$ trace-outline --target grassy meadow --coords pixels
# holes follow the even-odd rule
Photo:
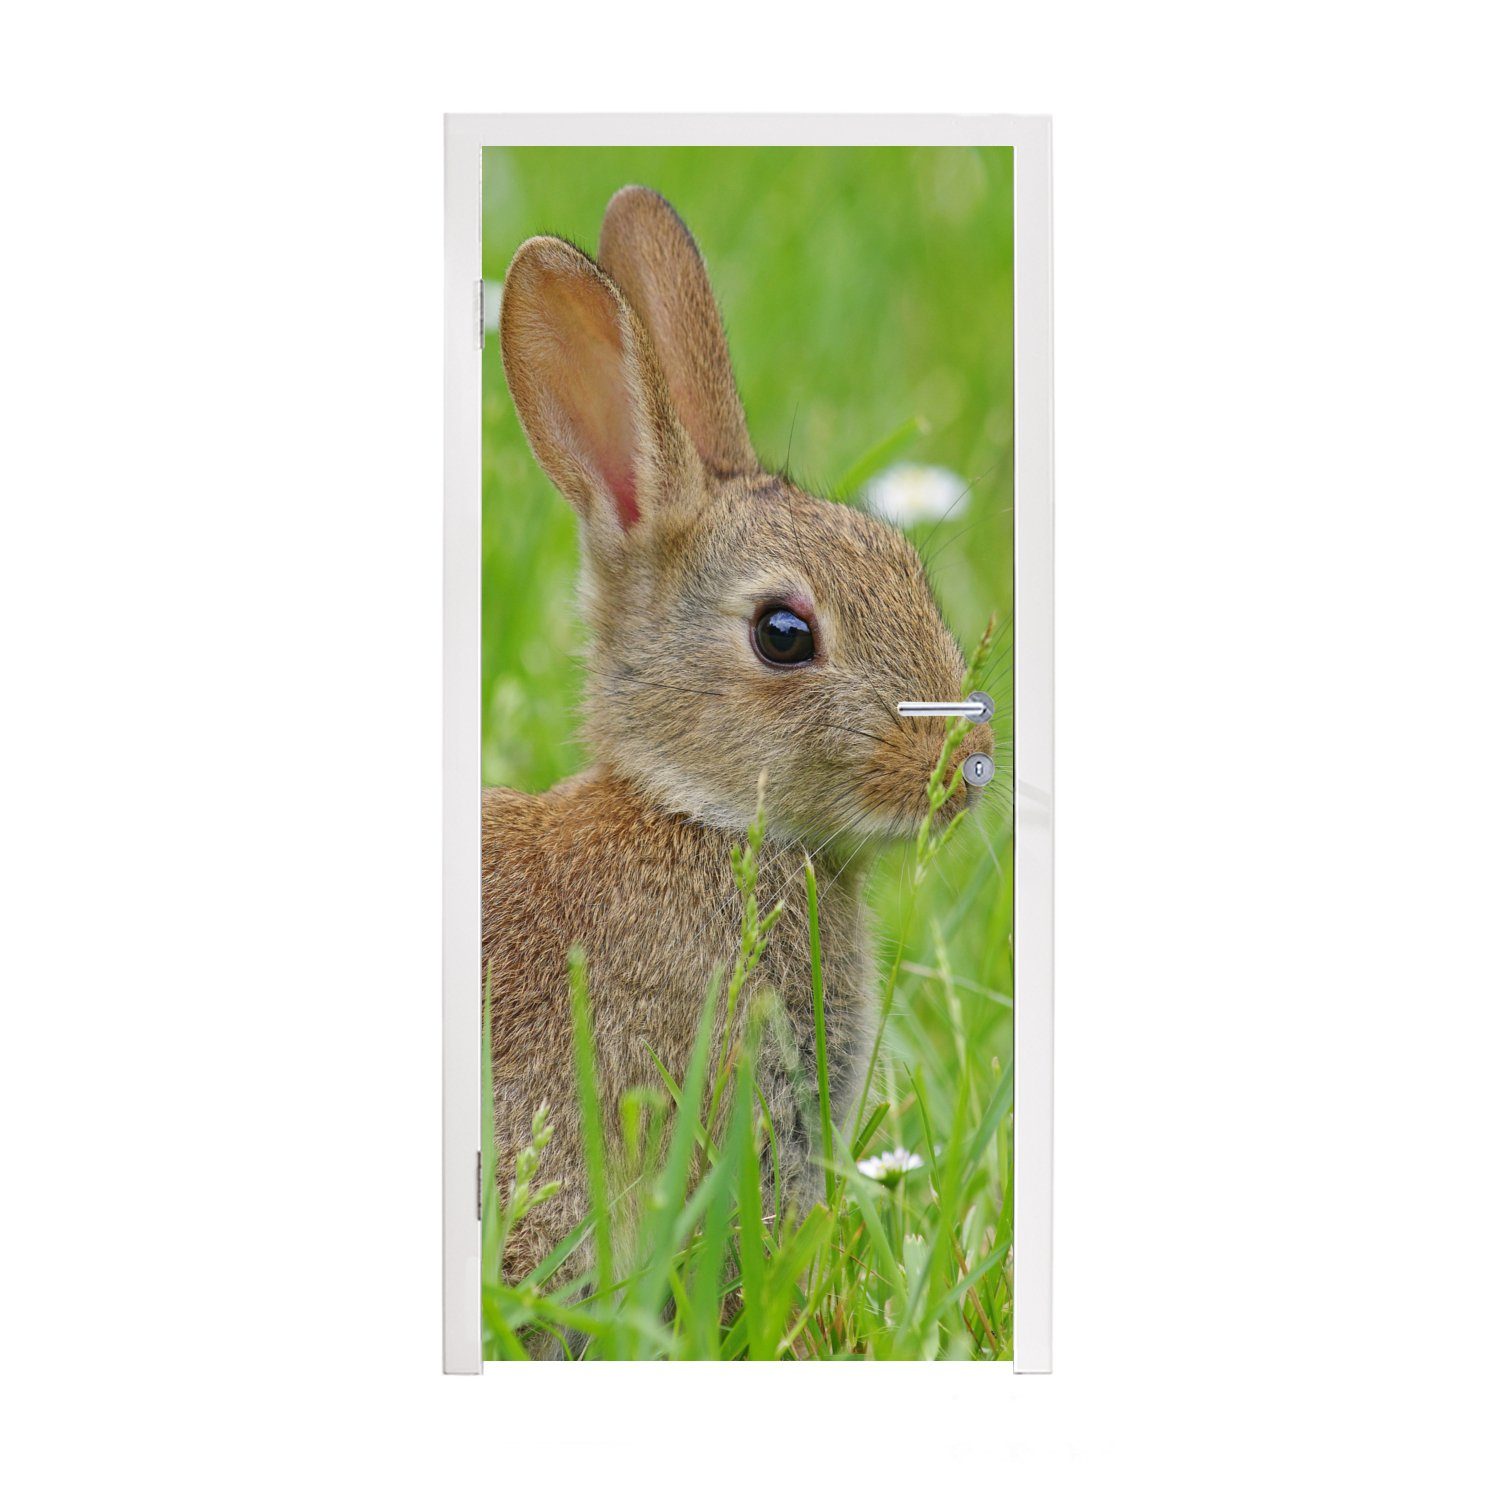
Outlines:
[[[598,1165],[592,1218],[578,1233],[593,1236],[599,1285],[556,1285],[561,1256],[518,1287],[499,1279],[499,1245],[528,1199],[548,1182],[544,1119],[529,1181],[485,1196],[485,1357],[523,1357],[551,1341],[557,1352],[607,1358],[1011,1358],[1012,877],[1010,759],[1012,560],[1012,193],[1009,149],[643,148],[491,148],[484,158],[484,277],[499,284],[516,245],[535,232],[561,233],[592,253],[606,203],[620,185],[642,182],[670,198],[699,241],[722,308],[751,433],[766,467],[786,467],[807,490],[852,502],[892,464],[930,465],[957,475],[967,491],[950,516],[912,523],[941,604],[966,653],[975,652],[992,615],[998,628],[975,680],[995,697],[998,774],[983,802],[943,847],[894,846],[879,857],[868,892],[880,946],[881,1039],[859,1116],[825,1151],[829,1200],[799,1221],[762,1197],[754,1163],[767,1143],[747,1044],[738,1056],[710,1056],[706,1028],[693,1071],[633,1100],[626,1132],[639,1172],[619,1181]],[[488,338],[483,359],[483,781],[541,791],[583,764],[572,706],[580,697],[582,632],[572,604],[577,560],[575,517],[532,460],[504,383],[497,337]],[[754,836],[737,872],[747,908],[741,962],[706,1005],[737,995],[752,1037],[774,1019],[755,993],[757,902]],[[574,1007],[585,1117],[589,1101],[587,972],[576,968]],[[884,1182],[854,1166],[901,1147],[922,1163],[888,1159]]]

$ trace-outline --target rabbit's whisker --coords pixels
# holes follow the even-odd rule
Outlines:
[[[647,679],[633,673],[599,673],[599,677],[604,680],[626,683],[659,690],[697,696],[725,697],[729,695],[720,690],[696,689],[674,684],[664,683],[651,679]]]
[[[939,528],[975,487],[999,467],[1000,459],[970,480],[968,484],[956,495],[951,503],[926,534],[925,540],[931,540]],[[920,546],[918,552],[926,569],[928,562],[927,557]]]
[[[951,546],[953,542],[971,533],[979,523],[977,519],[959,528],[949,535],[936,550],[924,559],[924,566],[929,572],[933,571],[936,560]]]
[[[984,829],[980,820],[975,818],[974,823],[986,851],[989,855],[997,876],[1004,883],[1004,872],[989,836]]]
[[[829,721],[824,721],[827,727],[865,737],[899,754],[904,752],[906,747],[894,741],[890,737],[875,733],[855,726]]]
[[[873,836],[874,831],[872,830],[862,837],[833,877],[833,883],[836,883]]]

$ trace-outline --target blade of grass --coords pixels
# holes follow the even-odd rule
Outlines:
[[[656,1052],[649,1043],[643,1040],[642,1044],[663,1081],[672,1104],[681,1114],[682,1102],[681,1090]],[[701,1120],[688,1116],[696,1143],[703,1152],[708,1163],[713,1164],[717,1159],[717,1152],[707,1128]]]
[[[642,1241],[647,1259],[629,1292],[629,1306],[635,1327],[642,1326],[641,1320],[661,1312],[678,1214],[687,1196],[687,1186],[693,1159],[711,1043],[723,971],[716,968],[705,997],[692,1056],[680,1095],[664,1168],[657,1182],[658,1205]]]
[[[483,997],[482,1083],[483,1093],[481,1112],[483,1124],[481,1144],[481,1231],[483,1279],[500,1279],[503,1250],[497,1201],[492,1040],[491,977],[487,966]]]
[[[1007,1062],[993,1096],[970,1142],[964,1165],[965,1173],[971,1173],[977,1168],[984,1152],[999,1139],[1001,1122],[1013,1106],[1013,1063]]]
[[[844,473],[832,488],[832,494],[841,497],[852,497],[877,473],[909,445],[912,440],[927,433],[929,425],[923,417],[915,416],[907,420],[861,455]]]
[[[748,1104],[734,1099],[722,1160],[712,1171],[707,1183],[710,1189],[689,1303],[691,1344],[697,1359],[718,1360],[722,1337],[721,1316],[723,1274],[728,1253],[735,1196],[734,1172],[737,1168],[741,1140],[750,1122]]]
[[[815,1043],[822,1153],[824,1159],[825,1201],[832,1204],[834,1197],[833,1135],[827,1049],[824,993],[816,875],[811,860],[805,858],[805,878],[808,902],[808,916],[811,963],[811,978],[815,1027]]]
[[[859,1138],[852,1147],[852,1155],[856,1158],[863,1156],[876,1132],[890,1110],[889,1100],[880,1102],[872,1112]]]
[[[599,1283],[608,1287],[614,1280],[609,1194],[602,1113],[599,1101],[584,955],[576,946],[569,951],[570,994],[574,1040],[575,1069],[588,1184],[594,1212],[594,1260]],[[608,1358],[613,1349],[613,1330],[601,1334],[599,1355]]]
[[[752,1125],[748,1125],[739,1142],[739,1223],[740,1271],[743,1288],[741,1320],[745,1329],[748,1357],[754,1361],[770,1358],[775,1344],[765,1324],[765,1300],[763,1288],[765,1265],[761,1159],[756,1147],[756,1133]],[[748,1057],[741,1057],[739,1091],[748,1112],[755,1081]]]
[[[774,1121],[758,1080],[755,1085],[755,1092],[767,1138],[766,1147],[770,1156],[773,1197],[771,1213],[771,1225],[774,1238],[779,1236],[783,1204],[782,1177],[778,1144]],[[764,1223],[764,1205],[762,1201],[760,1217]]]

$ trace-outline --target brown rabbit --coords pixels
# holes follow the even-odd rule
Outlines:
[[[602,1108],[612,1123],[627,1089],[661,1085],[646,1043],[677,1078],[685,1072],[712,971],[733,965],[742,918],[729,857],[754,816],[762,771],[768,834],[761,858],[761,907],[787,901],[756,974],[784,1006],[794,1055],[768,1046],[761,1069],[787,1189],[804,1204],[819,1193],[818,1124],[796,1072],[812,1078],[814,1039],[803,861],[810,854],[818,876],[831,1088],[836,1119],[851,1110],[868,1058],[873,972],[860,888],[871,840],[914,834],[927,809],[926,787],[944,738],[945,721],[898,718],[898,700],[956,698],[966,664],[937,607],[917,553],[901,535],[856,509],[814,498],[759,464],[747,432],[718,311],[697,246],[669,203],[644,187],[624,187],[607,206],[597,264],[564,240],[537,236],[519,247],[505,280],[500,329],[506,378],[536,459],[581,517],[581,603],[590,631],[586,727],[594,765],[538,797],[490,788],[483,798],[483,966],[491,987],[497,1181],[503,1193],[537,1106],[547,1101],[556,1130],[540,1172],[563,1188],[525,1218],[506,1248],[506,1275],[524,1276],[588,1211],[573,1073],[567,954],[576,943],[586,957]],[[956,756],[993,749],[988,727],[974,727]]]

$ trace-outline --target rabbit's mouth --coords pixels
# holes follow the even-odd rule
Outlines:
[[[994,736],[986,723],[975,724],[957,736],[931,717],[913,722],[912,733],[884,741],[866,761],[861,778],[861,800],[870,818],[877,820],[888,838],[919,837],[923,828],[942,830],[967,808],[975,806],[995,773]]]

